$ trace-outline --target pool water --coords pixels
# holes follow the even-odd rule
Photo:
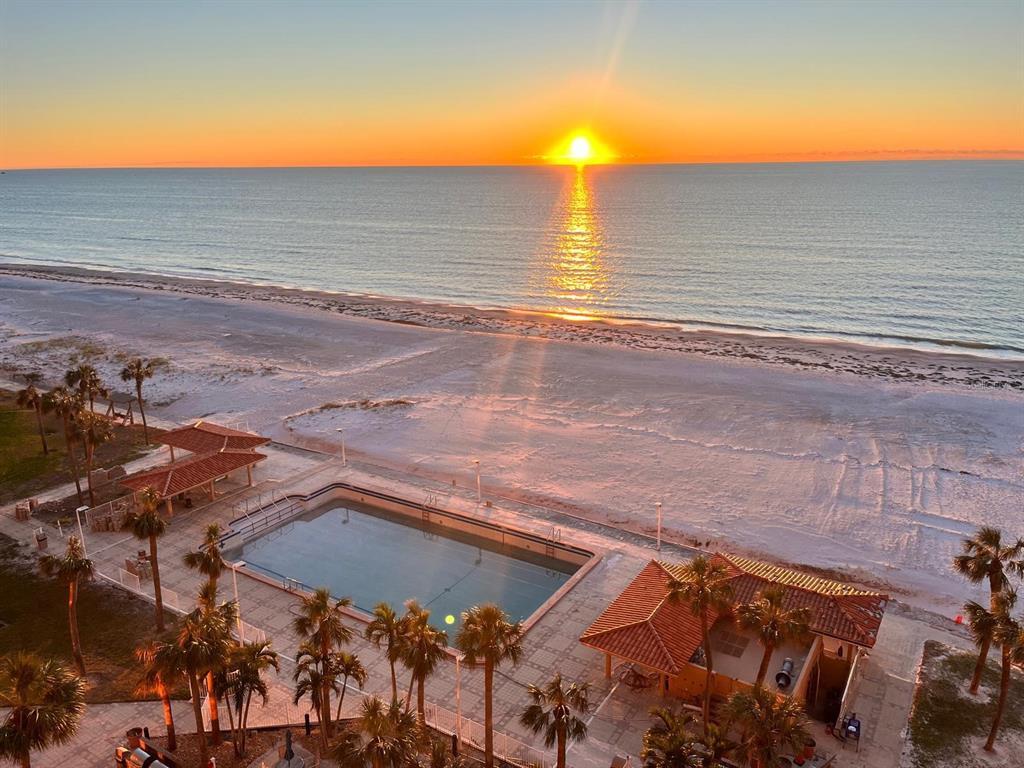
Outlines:
[[[357,608],[369,613],[378,602],[388,602],[401,614],[404,602],[412,597],[431,610],[431,624],[450,631],[458,629],[461,612],[489,601],[497,604],[514,620],[526,619],[572,577],[578,566],[439,526],[388,513],[349,505],[314,511],[254,539],[230,554],[233,560],[243,560],[250,567],[276,579],[292,578],[308,588],[326,586],[335,597],[349,596]]]

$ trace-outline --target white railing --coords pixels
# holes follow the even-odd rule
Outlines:
[[[247,515],[245,522],[239,524],[234,527],[225,539],[237,536],[244,542],[285,521],[300,514],[304,511],[304,502],[300,500],[287,501],[283,498],[272,502],[268,507],[264,507],[258,517],[254,515]]]
[[[460,717],[450,710],[435,704],[427,703],[425,707],[425,716],[427,724],[437,730],[452,735],[458,735],[462,742],[483,751],[485,746],[485,725],[464,716]],[[523,766],[535,766],[539,768],[549,768],[551,761],[549,754],[496,730],[493,734],[494,754],[507,762]]]

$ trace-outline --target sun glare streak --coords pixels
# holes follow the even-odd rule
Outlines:
[[[607,301],[610,291],[610,274],[605,258],[605,246],[603,233],[595,207],[591,186],[581,165],[577,169],[571,187],[564,196],[560,214],[557,220],[558,233],[547,259],[545,293],[552,305],[552,313],[559,317],[575,320],[593,320],[602,316],[601,305]]]

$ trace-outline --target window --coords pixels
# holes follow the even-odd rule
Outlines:
[[[742,657],[750,641],[750,638],[729,630],[722,630],[716,639],[715,646],[715,650],[724,654],[738,658]]]

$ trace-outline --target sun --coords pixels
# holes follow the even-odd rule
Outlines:
[[[569,145],[568,156],[575,161],[582,163],[592,159],[593,155],[593,148],[588,137],[580,135],[573,138]]]
[[[616,155],[590,132],[583,130],[577,130],[553,148],[551,152],[543,157],[546,161],[556,164],[581,166],[614,162]]]

